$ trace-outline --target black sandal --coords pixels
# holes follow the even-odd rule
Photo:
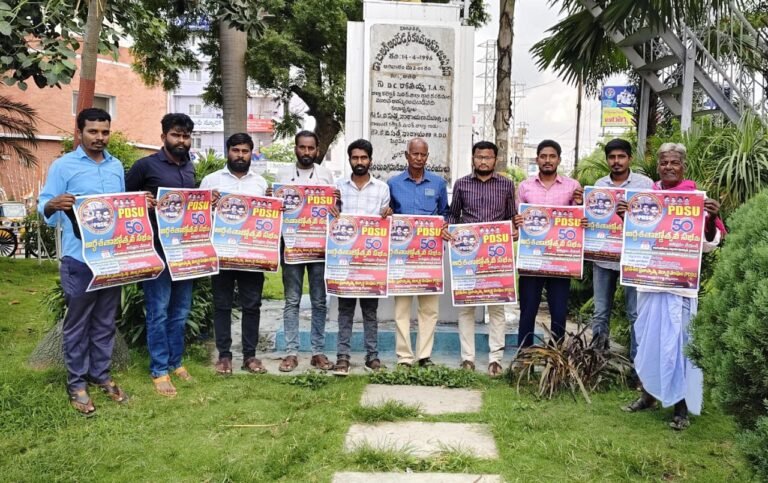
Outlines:
[[[669,425],[673,430],[680,431],[684,430],[690,426],[690,421],[687,416],[675,415]]]
[[[110,399],[118,403],[123,403],[128,401],[128,396],[113,380],[109,380],[108,382],[100,384],[96,384]]]
[[[95,414],[96,409],[92,402],[91,398],[86,390],[80,390],[73,393],[69,393],[69,400],[72,407],[84,416],[89,417]]]
[[[632,413],[654,408],[656,405],[656,400],[651,398],[651,400],[644,395],[635,400],[630,404],[621,408],[623,411]]]

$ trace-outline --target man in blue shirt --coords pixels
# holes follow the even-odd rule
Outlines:
[[[142,283],[145,299],[148,349],[150,354],[150,369],[156,391],[165,397],[175,397],[176,390],[169,378],[170,372],[186,381],[192,380],[190,374],[182,365],[186,320],[191,308],[193,280],[172,281],[167,267],[159,277]],[[195,123],[185,114],[172,113],[165,115],[161,121],[163,148],[156,153],[138,160],[126,174],[126,190],[131,191],[150,191],[155,198],[159,187],[190,189],[196,187],[194,166],[190,160],[191,136]],[[159,240],[155,213],[151,211],[150,216],[155,236],[155,245],[159,254],[163,254]]]
[[[85,415],[93,415],[95,408],[86,388],[88,383],[98,386],[115,402],[125,402],[128,396],[111,380],[110,369],[115,333],[115,318],[120,300],[121,287],[112,287],[90,292],[85,292],[94,275],[83,260],[82,245],[73,210],[76,196],[125,192],[124,170],[120,161],[110,155],[105,149],[109,141],[111,120],[110,115],[101,109],[90,108],[78,113],[77,126],[81,142],[76,150],[66,154],[52,163],[38,201],[38,210],[50,226],[62,226],[62,256],[60,268],[61,284],[67,306],[62,328],[65,365],[67,370],[67,388],[70,402],[75,409]]]
[[[390,206],[395,214],[428,215],[447,216],[449,212],[446,181],[441,177],[425,169],[429,156],[428,143],[420,138],[414,138],[408,142],[405,154],[408,165],[406,170],[388,181],[390,192]],[[409,368],[416,359],[421,367],[434,365],[430,359],[434,340],[434,333],[438,317],[439,295],[418,295],[418,329],[415,355],[412,349],[410,339],[410,324],[413,296],[395,296],[396,342],[397,363]]]

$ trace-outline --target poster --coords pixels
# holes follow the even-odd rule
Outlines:
[[[283,200],[284,207],[282,236],[284,244],[283,260],[287,264],[316,263],[325,261],[326,237],[329,209],[335,205],[334,191],[336,187],[328,185],[317,185],[311,186],[273,184],[274,196]]]
[[[519,275],[576,278],[582,278],[583,266],[584,228],[581,223],[585,211],[582,206],[547,206],[522,203],[520,207],[520,213],[523,217],[523,225],[520,230],[520,237],[518,243],[517,263]]]
[[[393,215],[391,225],[389,268],[387,287],[388,295],[419,295],[442,294],[444,290],[444,241],[442,237],[443,217],[436,216]]]
[[[149,220],[145,193],[120,193],[116,194],[81,196],[76,197],[74,211],[80,230],[83,249],[83,257],[94,276],[86,290],[90,291],[157,278],[166,266],[154,247],[154,234]]]
[[[517,302],[512,222],[498,222],[452,225],[448,228],[452,238],[449,251],[452,291],[452,301],[454,306],[495,305],[513,303]]]
[[[172,281],[191,279],[217,274],[219,270],[219,261],[215,250],[211,242],[212,223],[211,190],[179,189],[172,189],[159,187],[156,206],[159,239],[165,255]]]
[[[388,269],[391,219],[378,216],[352,215],[341,214],[338,218],[332,219],[328,224],[325,274],[327,294],[343,297],[366,298],[383,298],[387,296]]]
[[[634,127],[634,114],[636,103],[636,90],[634,86],[603,86],[601,93],[601,127],[620,127],[627,128]]]
[[[220,268],[248,271],[276,272],[280,264],[280,235],[282,227],[282,200],[271,197],[261,197],[222,192],[217,207],[213,230],[213,243],[220,260]]]
[[[624,247],[621,259],[621,284],[629,286],[686,289],[695,295],[699,290],[701,258],[704,230],[704,207],[705,193],[696,191],[665,191],[627,190],[627,210],[624,227]]]
[[[592,261],[619,262],[623,244],[623,219],[616,214],[616,208],[619,201],[623,200],[625,190],[621,188],[595,187],[586,186],[584,192],[585,216],[588,220],[584,234],[584,259]]]

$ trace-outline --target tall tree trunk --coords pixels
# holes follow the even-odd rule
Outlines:
[[[238,132],[247,132],[247,80],[245,64],[245,57],[247,45],[247,33],[229,27],[228,23],[221,21],[219,28],[220,60],[222,85],[222,100],[224,135],[225,139]]]
[[[515,0],[500,0],[500,7],[499,30],[497,41],[497,66],[494,125],[496,145],[499,149],[498,158],[496,166],[496,171],[505,171],[508,164],[508,156],[509,126],[511,114],[511,76],[513,29]]]
[[[316,124],[314,131],[319,140],[318,152],[318,156],[317,160],[318,164],[322,163],[331,144],[341,130],[342,127],[340,123],[331,116],[321,116],[315,115]]]
[[[104,17],[107,0],[89,0],[88,5],[88,12],[85,30],[85,36],[81,58],[80,76],[76,112],[78,113],[84,109],[93,107],[95,91],[99,41],[100,33]],[[79,135],[75,127],[74,146],[79,145]]]

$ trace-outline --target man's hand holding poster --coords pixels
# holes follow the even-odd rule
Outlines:
[[[393,215],[391,225],[388,288],[388,295],[419,295],[440,294],[444,292],[443,273],[444,241],[441,236],[444,218],[437,216]]]
[[[336,187],[328,185],[310,185],[306,186],[273,184],[274,196],[283,200],[284,208],[282,237],[285,245],[283,257],[286,264],[294,264],[324,262],[325,258],[327,224],[329,209],[335,205],[334,191]]]
[[[583,270],[583,252],[584,228],[582,224],[584,209],[580,206],[554,206],[534,205],[522,203],[519,209],[523,218],[518,245],[517,267],[519,275],[573,278],[581,278]]]

